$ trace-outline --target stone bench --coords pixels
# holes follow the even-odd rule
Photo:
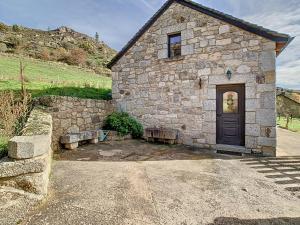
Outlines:
[[[99,142],[99,140],[100,130],[95,130],[91,131],[85,131],[77,133],[72,133],[65,135],[60,138],[60,143],[63,144],[66,149],[72,150],[76,149],[81,141],[87,141],[92,144],[95,144]]]
[[[150,141],[154,142],[156,141],[171,144],[175,144],[179,141],[178,140],[179,131],[175,129],[167,128],[147,128],[146,127],[144,136],[148,142]]]

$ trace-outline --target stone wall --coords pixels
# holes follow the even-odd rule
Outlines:
[[[52,124],[52,119],[50,115],[38,109],[34,109],[31,114],[25,127],[22,132],[23,136],[16,136],[9,141],[9,145],[8,156],[0,161],[0,186],[6,186],[11,187],[42,196],[47,195],[47,191],[51,166],[52,153],[51,146]]]
[[[113,86],[113,98],[119,110],[127,111],[141,121],[145,127],[159,126],[179,129],[181,134],[181,140],[185,144],[209,148],[216,148],[216,86],[227,84],[245,84],[246,92],[246,125],[245,129],[246,135],[246,148],[254,152],[262,152],[266,155],[275,155],[276,147],[275,88],[275,60],[276,56],[275,49],[275,42],[253,34],[174,2],[112,68]],[[182,58],[168,59],[168,34],[173,34],[181,31],[182,43]],[[227,69],[231,70],[233,74],[231,80],[225,76]],[[200,88],[200,78],[202,83]]]
[[[46,111],[52,115],[53,121],[52,147],[54,151],[60,149],[59,141],[60,137],[68,133],[74,133],[82,131],[94,130],[103,127],[103,122],[106,117],[113,112],[113,106],[111,101],[102,100],[84,99],[70,97],[50,96],[46,96],[40,98],[36,100],[36,104],[44,106]]]

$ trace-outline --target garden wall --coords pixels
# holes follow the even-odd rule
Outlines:
[[[55,151],[60,149],[59,140],[61,136],[70,133],[75,133],[81,131],[85,131],[97,129],[102,127],[105,118],[114,111],[114,109],[111,101],[102,100],[86,99],[75,98],[71,97],[51,96],[39,97],[41,98],[36,99],[36,104],[40,105],[45,106],[45,111],[51,114],[53,119],[52,149]]]
[[[51,146],[52,124],[52,116],[37,108],[32,111],[28,120],[22,132],[23,136],[16,136],[9,141],[9,145],[8,156],[0,161],[0,186],[6,186],[11,187],[35,194],[43,196],[47,195],[47,191],[51,166],[52,153]]]

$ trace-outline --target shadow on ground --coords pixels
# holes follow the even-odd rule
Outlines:
[[[273,179],[276,184],[283,185],[287,191],[291,191],[293,195],[297,195],[298,198],[300,198],[300,156],[290,156],[288,157],[266,158],[260,158],[242,159],[243,163],[244,162],[252,168],[257,170],[257,172],[262,173],[267,178]]]
[[[213,223],[207,225],[296,225],[300,224],[300,217],[294,218],[280,218],[260,219],[241,219],[229,217],[218,217],[220,218],[216,218]]]
[[[194,147],[185,146],[181,145],[170,145],[149,143],[145,141],[141,140],[127,140],[121,142],[117,141],[106,143],[99,143],[95,145],[84,145],[80,147],[74,151],[64,151],[56,155],[55,158],[56,160],[79,161],[155,161],[178,160],[193,160],[214,159],[218,158],[222,159],[241,158],[237,156],[232,156],[220,154],[217,154],[210,150],[201,149]]]

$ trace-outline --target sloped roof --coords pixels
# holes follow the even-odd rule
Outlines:
[[[207,15],[223,21],[240,28],[247,31],[263,37],[273,41],[277,43],[277,55],[279,55],[284,49],[294,38],[289,35],[277,32],[245,21],[232,16],[202,5],[192,1],[188,0],[168,0],[149,20],[134,36],[115,57],[111,61],[108,65],[109,69],[131,48],[134,44],[153,24],[169,7],[171,4],[176,3],[180,4],[195,10]]]

